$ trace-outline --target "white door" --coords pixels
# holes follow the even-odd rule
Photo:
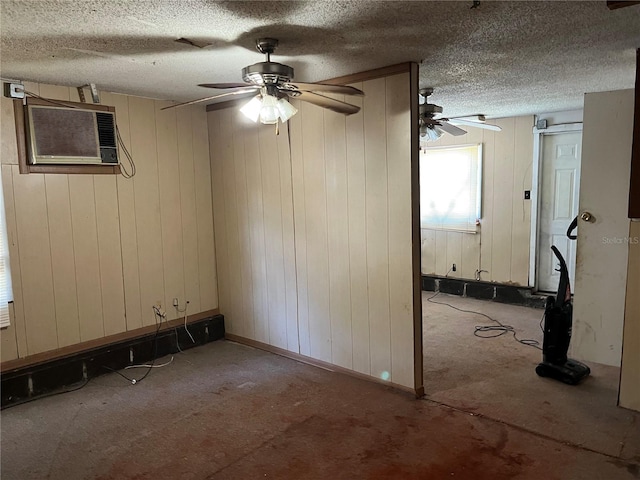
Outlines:
[[[554,244],[564,257],[569,270],[571,285],[574,285],[576,259],[576,242],[569,239],[566,235],[567,229],[573,219],[578,213],[582,132],[568,132],[564,133],[545,134],[542,138],[542,147],[539,226],[537,253],[538,262],[536,270],[538,276],[537,281],[538,290],[546,292],[556,292],[559,281],[558,262],[550,248]]]
[[[577,359],[619,366],[621,357],[629,249],[629,221],[627,217],[630,176],[634,99],[634,90],[586,94],[584,106],[583,153],[580,192],[580,212],[591,213],[590,221],[579,220],[578,227],[576,279],[574,291],[573,332],[571,342],[571,355]],[[638,321],[637,317],[626,320]]]

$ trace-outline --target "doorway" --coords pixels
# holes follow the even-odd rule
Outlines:
[[[562,254],[567,263],[571,284],[575,285],[576,243],[566,236],[568,226],[578,213],[581,155],[582,131],[560,131],[540,134],[539,205],[536,265],[537,278],[535,284],[538,290],[544,292],[556,292],[559,280],[559,273],[557,269],[557,261],[550,248],[554,244]]]

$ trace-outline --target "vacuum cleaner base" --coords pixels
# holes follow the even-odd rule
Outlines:
[[[571,385],[575,385],[590,374],[590,368],[586,365],[576,360],[568,359],[564,364],[554,364],[544,361],[536,367],[536,373],[541,377],[549,377]]]

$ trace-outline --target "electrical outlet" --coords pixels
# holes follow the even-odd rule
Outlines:
[[[5,97],[12,98],[21,99],[25,97],[25,94],[23,85],[18,83],[10,83],[6,82],[8,83],[4,83],[4,93]]]
[[[177,308],[179,306],[179,302],[178,298],[173,298],[173,306]]]
[[[453,263],[452,267],[452,271],[455,272],[456,272],[457,268],[455,263]]]

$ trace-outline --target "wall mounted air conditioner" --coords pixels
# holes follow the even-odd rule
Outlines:
[[[38,101],[29,101],[25,106],[29,163],[36,165],[43,164],[65,164],[69,165],[88,164],[118,164],[118,157],[116,135],[115,108],[100,105],[65,102],[59,105]]]

